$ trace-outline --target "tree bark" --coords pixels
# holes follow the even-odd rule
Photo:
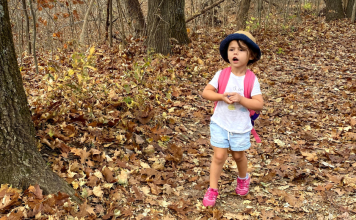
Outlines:
[[[330,21],[344,18],[344,14],[342,4],[342,0],[324,0],[326,4],[326,20],[327,22]]]
[[[246,22],[248,17],[248,13],[250,6],[250,4],[251,0],[241,0],[239,8],[237,13],[237,17],[236,22],[237,26],[236,30],[244,30],[246,27]]]
[[[7,0],[0,0],[0,175],[0,184],[10,184],[14,187],[22,189],[26,189],[31,185],[39,184],[45,194],[56,193],[60,191],[68,194],[77,201],[79,201],[73,189],[47,166],[36,147],[35,130],[31,117],[25,92],[23,86],[22,78],[18,66],[15,51],[8,9]]]
[[[106,20],[105,33],[105,41],[109,40],[108,39],[108,33],[110,22],[109,20],[110,16],[110,5],[112,0],[107,0],[107,8],[106,12],[107,12],[106,16]]]
[[[117,0],[117,5],[118,11],[120,22],[120,26],[121,32],[120,30],[121,36],[121,37],[123,45],[127,45],[126,36],[124,26],[124,19],[123,8],[121,6],[120,0]]]
[[[168,14],[169,16],[169,25],[170,23],[169,32],[170,38],[173,38],[177,40],[179,44],[186,44],[190,43],[190,38],[189,40],[186,27],[185,16],[185,9],[184,11],[185,5],[185,0],[171,0],[167,2],[171,5],[168,6],[169,10],[170,10]]]
[[[110,22],[109,27],[109,44],[111,48],[113,46],[112,37],[113,19],[113,0],[110,0],[110,4],[109,17],[110,18],[109,21]]]
[[[351,18],[351,19],[352,24],[355,20],[356,8],[356,2],[355,0],[353,7]]]
[[[124,0],[124,5],[128,13],[129,18],[134,29],[135,36],[133,37],[141,37],[145,35],[146,27],[146,25],[143,13],[138,0]]]
[[[85,15],[82,30],[81,32],[79,41],[81,45],[84,45],[84,40],[87,30],[86,32],[88,21],[88,20],[90,12],[91,11],[94,4],[94,0],[91,0],[89,6],[89,7]]]
[[[26,23],[26,41],[28,46],[28,50],[31,55],[32,50],[31,52],[31,45],[30,34],[30,30],[29,17],[27,11],[26,0],[22,0],[23,11],[25,15]]]
[[[346,11],[346,16],[347,18],[351,18],[352,16],[353,7],[355,2],[355,0],[349,0],[347,4],[346,10],[345,13]]]
[[[171,51],[169,39],[169,15],[168,17],[169,10],[168,5],[169,7],[168,0],[148,0],[148,20],[147,25],[148,23],[147,32],[147,47],[148,53],[154,52],[155,53],[161,53],[167,56]]]
[[[37,36],[36,29],[36,15],[34,9],[33,10],[32,0],[29,0],[29,3],[31,12],[33,19],[33,54],[36,71],[37,76],[39,74],[37,58],[36,51],[36,34]]]

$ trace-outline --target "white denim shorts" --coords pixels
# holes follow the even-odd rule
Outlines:
[[[235,133],[229,132],[218,125],[215,122],[211,121],[210,124],[211,145],[215,147],[222,148],[227,148],[231,150],[232,151],[244,151],[249,149],[251,145],[250,138],[250,133],[252,132],[240,133]]]

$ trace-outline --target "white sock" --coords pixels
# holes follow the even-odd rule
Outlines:
[[[248,173],[247,173],[245,178],[243,178],[237,177],[240,179],[248,179],[249,175]]]

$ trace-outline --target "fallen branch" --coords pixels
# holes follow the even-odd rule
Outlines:
[[[205,8],[199,12],[191,16],[190,18],[186,19],[186,23],[205,13],[211,9],[215,7],[221,3],[225,1],[226,0],[221,0]]]

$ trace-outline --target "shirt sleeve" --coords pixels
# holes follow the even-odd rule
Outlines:
[[[219,71],[217,71],[213,78],[209,83],[210,84],[215,88],[218,89],[218,81],[221,71],[220,69]]]
[[[255,79],[253,88],[251,92],[251,97],[253,96],[263,94],[261,93],[260,84],[257,77]]]

